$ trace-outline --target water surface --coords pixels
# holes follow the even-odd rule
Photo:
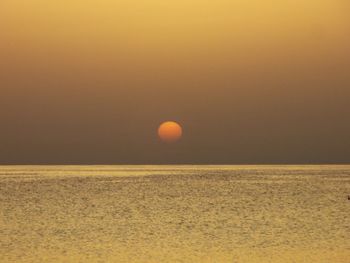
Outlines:
[[[350,166],[0,166],[0,262],[85,262],[150,263],[186,262],[250,263],[281,262],[350,263],[350,202],[346,199],[350,192]]]

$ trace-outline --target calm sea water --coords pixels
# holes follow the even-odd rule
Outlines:
[[[350,193],[350,166],[1,166],[0,171],[0,262],[75,262],[162,263],[174,262],[195,263],[199,262],[262,263],[267,262],[350,263],[350,202],[347,198]]]

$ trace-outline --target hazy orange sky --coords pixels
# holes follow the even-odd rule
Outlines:
[[[215,0],[156,0],[62,0],[58,1],[36,0],[0,0],[0,163],[235,163],[319,163],[350,162],[350,3],[346,0]],[[181,141],[171,145],[161,143],[157,137],[158,124],[168,119],[182,123],[184,135]]]

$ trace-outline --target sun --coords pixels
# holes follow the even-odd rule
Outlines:
[[[178,141],[182,136],[182,128],[177,122],[171,121],[166,121],[161,124],[158,129],[158,135],[161,140],[168,143],[172,143]]]

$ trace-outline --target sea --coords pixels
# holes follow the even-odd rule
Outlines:
[[[151,263],[331,263],[350,263],[350,255],[350,165],[243,165],[237,166],[181,165],[135,166],[117,165],[113,166],[0,166],[0,263],[75,262]]]

